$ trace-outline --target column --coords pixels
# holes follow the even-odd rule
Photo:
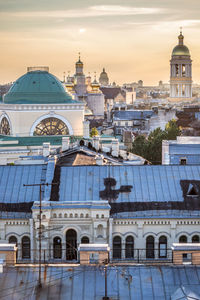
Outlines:
[[[31,217],[31,219],[29,219],[30,230],[30,234],[31,250],[31,260],[34,260],[35,259],[35,255],[34,250],[35,246],[34,235],[35,237],[34,232],[34,221]]]
[[[112,259],[112,240],[113,226],[113,219],[111,218],[109,218],[109,236],[108,236],[110,251],[110,259]]]

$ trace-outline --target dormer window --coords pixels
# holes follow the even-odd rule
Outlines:
[[[180,158],[180,165],[186,165],[187,163],[187,159],[185,158]]]
[[[195,184],[190,183],[188,189],[187,196],[195,197],[199,196],[199,193],[198,189]]]

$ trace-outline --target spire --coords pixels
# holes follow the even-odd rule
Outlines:
[[[63,81],[65,84],[65,72],[63,72]]]
[[[179,45],[183,45],[184,36],[182,34],[182,27],[180,27],[180,35],[178,37],[179,41]]]

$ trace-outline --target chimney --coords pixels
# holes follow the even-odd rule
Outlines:
[[[43,155],[44,157],[48,157],[50,154],[50,143],[43,143]]]
[[[117,157],[119,156],[119,143],[118,139],[113,139],[111,144],[111,148],[112,152],[111,151],[112,156]]]
[[[88,121],[83,121],[83,137],[85,138],[89,138],[90,137],[90,133],[89,126],[90,122]]]
[[[96,155],[95,159],[96,161],[96,165],[100,165],[99,166],[104,164],[104,160],[103,162],[104,158],[104,156],[102,155]]]
[[[62,151],[64,151],[69,150],[70,144],[70,137],[63,137],[62,140]]]
[[[100,147],[100,137],[98,136],[94,136],[92,142],[94,148],[98,151]]]

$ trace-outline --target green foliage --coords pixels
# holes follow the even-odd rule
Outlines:
[[[148,138],[145,138],[145,136],[141,135],[135,138],[135,140],[133,143],[132,148],[132,152],[143,157],[149,161],[153,164],[161,164],[162,158],[162,141],[165,140],[169,140],[176,139],[177,136],[180,135],[180,130],[177,125],[175,120],[172,120],[167,123],[164,132],[161,128],[157,128],[149,134]]]
[[[90,132],[90,137],[97,136],[98,136],[98,130],[95,128],[97,127],[93,127]]]

